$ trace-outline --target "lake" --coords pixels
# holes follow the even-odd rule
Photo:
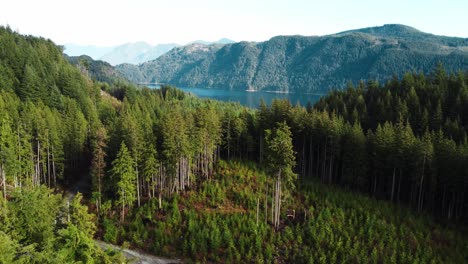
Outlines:
[[[268,106],[275,99],[288,99],[294,106],[298,103],[305,107],[309,101],[312,105],[321,98],[325,94],[309,94],[287,93],[281,93],[265,91],[255,91],[231,90],[208,88],[178,88],[186,92],[192,93],[198,97],[203,98],[209,98],[222,101],[234,102],[238,102],[242,105],[253,108],[257,108],[261,99],[263,99]],[[157,88],[154,86],[148,86],[151,88]]]

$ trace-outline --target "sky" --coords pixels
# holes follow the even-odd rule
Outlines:
[[[105,46],[113,46],[131,42],[144,41],[151,44],[172,43],[184,44],[197,40],[215,41],[221,38],[227,38],[237,41],[265,41],[276,35],[327,35],[347,30],[395,23],[408,25],[425,32],[441,35],[468,38],[468,0],[395,0],[389,1],[367,0],[282,0],[171,0],[167,1],[157,0],[78,0],[74,1],[64,0],[0,0],[0,25],[9,25],[12,29],[21,33],[49,38],[59,45],[69,44]]]

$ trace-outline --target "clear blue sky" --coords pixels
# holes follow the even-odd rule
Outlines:
[[[116,45],[129,42],[144,41],[152,44],[173,42],[181,44],[195,40],[205,40],[212,41],[225,37],[235,40],[262,41],[277,35],[324,35],[351,29],[394,23],[409,25],[423,31],[439,35],[468,37],[468,0],[394,0],[390,1],[366,0],[324,0],[320,1],[306,0],[228,0],[172,0],[168,1],[150,0],[80,0],[76,1],[60,0],[7,0],[0,4],[0,24],[4,25],[9,24],[11,28],[25,34],[37,35],[49,38],[59,44],[69,43],[105,46]]]

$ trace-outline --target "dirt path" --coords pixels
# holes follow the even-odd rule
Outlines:
[[[159,257],[154,256],[136,251],[137,250],[124,249],[111,244],[106,243],[102,241],[95,240],[96,243],[103,249],[113,249],[118,251],[122,251],[126,258],[133,264],[163,264],[182,263],[182,261],[178,259],[170,259]]]
[[[95,240],[96,244],[105,250],[110,248],[118,251],[122,251],[126,258],[133,264],[164,264],[179,263],[183,263],[180,259],[169,259],[155,256],[136,251],[137,250],[124,249],[115,245],[104,242],[99,240]],[[75,196],[78,192],[83,193],[88,193],[91,188],[90,184],[90,180],[84,177],[73,184],[66,192],[64,198],[70,202]]]

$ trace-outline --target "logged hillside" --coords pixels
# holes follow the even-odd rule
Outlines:
[[[127,241],[133,245],[158,255],[177,256],[185,255],[189,262],[220,263],[434,263],[464,263],[468,257],[466,249],[468,242],[465,237],[454,229],[444,227],[422,216],[418,216],[407,209],[314,181],[304,183],[286,204],[280,229],[275,232],[270,225],[273,202],[270,196],[274,183],[267,173],[253,164],[220,161],[212,179],[201,184],[198,191],[191,191],[164,201],[160,210],[154,200],[133,211],[126,223],[121,224],[116,217],[106,215],[103,227],[104,239],[110,242]],[[291,215],[286,218],[286,212]]]
[[[296,92],[325,92],[335,88],[344,88],[348,82],[356,83],[362,80],[376,80],[384,82],[394,75],[401,77],[405,72],[412,71],[427,73],[433,69],[440,61],[449,72],[468,68],[468,39],[446,37],[431,35],[403,25],[384,25],[386,26],[349,31],[332,35],[317,37],[291,36],[279,36],[260,43],[243,42],[220,46],[192,45],[175,48],[157,59],[137,66],[117,66],[117,70],[133,82],[162,82],[184,87],[199,87],[233,89],[248,89]]]

